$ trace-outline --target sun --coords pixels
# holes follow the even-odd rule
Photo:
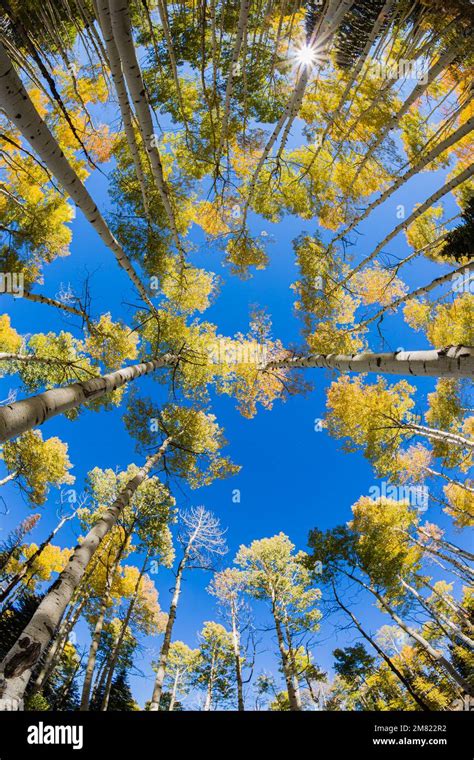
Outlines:
[[[317,53],[315,48],[313,45],[303,44],[295,50],[295,60],[298,65],[307,68],[312,68],[315,64],[317,60]]]

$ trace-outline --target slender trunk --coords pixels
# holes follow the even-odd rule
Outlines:
[[[459,53],[460,43],[445,51],[428,71],[425,82],[417,84],[395,115],[391,117],[386,125],[381,130],[373,144],[370,146],[356,172],[350,188],[351,190],[362,170],[377,148],[380,146],[391,130],[398,126],[400,120],[408,111],[413,104],[428,88],[431,84],[453,61]]]
[[[97,618],[92,637],[90,646],[81,696],[80,711],[88,711],[89,707],[92,684],[95,667],[96,659],[101,637],[110,594],[108,590],[103,596],[101,601],[99,613]]]
[[[467,346],[452,346],[444,349],[434,349],[423,351],[400,351],[389,353],[373,353],[367,352],[351,355],[328,354],[330,355],[315,354],[306,357],[297,356],[282,360],[272,361],[263,367],[263,370],[302,368],[320,368],[331,369],[347,372],[375,372],[379,374],[388,374],[443,377],[474,377],[474,349]]]
[[[76,515],[75,511],[72,515],[62,518],[55,528],[50,533],[44,541],[39,545],[37,549],[24,563],[18,572],[11,578],[6,587],[0,593],[0,602],[2,602],[22,579],[26,574],[35,561],[42,553],[46,547],[53,539],[66,522],[72,519]]]
[[[469,274],[473,261],[471,260],[456,269],[434,279],[428,285],[422,286],[407,294],[396,299],[388,305],[379,310],[376,314],[354,327],[352,331],[356,332],[381,318],[387,311],[394,312],[402,304],[404,304],[418,297],[422,296],[447,282],[452,281],[456,278],[461,278],[464,274]]]
[[[17,641],[8,652],[0,666],[0,701],[0,705],[4,705],[11,709],[19,709],[24,692],[31,676],[32,671],[47,646],[54,636],[56,628],[66,608],[85,573],[89,562],[103,539],[116,523],[123,510],[130,502],[140,485],[148,478],[151,471],[165,453],[173,438],[168,437],[157,451],[125,486],[114,503],[109,507],[85,537],[80,546],[76,547],[68,563],[67,567],[60,575],[42,601]]]
[[[22,297],[34,303],[39,303],[51,306],[73,315],[80,317],[87,325],[90,331],[93,332],[93,327],[91,321],[85,312],[80,309],[63,302],[45,296],[40,294],[34,294],[27,290],[25,290]]]
[[[176,700],[177,692],[179,681],[180,672],[181,671],[177,670],[173,684],[172,690],[170,698],[169,709],[169,711],[173,711]]]
[[[447,561],[459,570],[463,579],[467,582],[472,584],[474,580],[474,572],[469,566],[445,553],[438,549],[426,545],[409,534],[407,533],[411,541],[421,548],[422,550],[439,557]]]
[[[391,659],[381,648],[377,643],[363,628],[359,621],[349,608],[345,607],[338,596],[335,587],[333,583],[333,591],[336,601],[339,606],[351,619],[361,634],[370,644],[382,658],[386,663],[390,669],[400,681],[423,711],[430,711],[429,707],[415,691],[407,678],[403,674],[394,664]]]
[[[109,0],[108,8],[114,40],[119,54],[125,78],[135,110],[143,142],[150,161],[151,170],[165,210],[176,247],[182,254],[183,251],[176,224],[174,212],[170,202],[169,190],[164,178],[161,158],[156,144],[153,123],[146,89],[142,76],[134,45],[127,0]]]
[[[471,622],[471,617],[468,610],[458,603],[441,593],[431,584],[426,579],[422,579],[425,586],[446,605],[456,614],[463,617],[464,623],[469,630],[474,634],[474,626]]]
[[[94,672],[99,646],[112,589],[124,550],[129,537],[127,534],[123,540],[111,567],[108,570],[104,592],[101,599],[99,611],[92,636],[86,668],[81,698],[80,711],[89,711],[90,699]]]
[[[165,1],[158,0],[157,4],[162,28],[165,39],[171,66],[172,73],[178,101],[180,108],[182,121],[186,134],[186,141],[190,134],[188,122],[180,84],[177,64],[173,45],[173,41],[169,26],[167,6]],[[143,3],[145,10],[150,31],[152,37],[157,61],[161,60],[151,18],[148,9],[146,1]]]
[[[233,49],[227,81],[224,103],[223,116],[222,116],[220,137],[216,162],[218,169],[226,137],[228,123],[230,115],[230,106],[233,83],[235,72],[235,67],[239,58],[243,40],[246,33],[250,6],[250,0],[240,0],[240,8],[235,41]]]
[[[301,710],[294,687],[288,659],[288,655],[285,646],[281,623],[273,604],[273,610],[272,610],[276,628],[277,637],[281,660],[283,673],[286,681],[288,697],[290,706],[290,710],[295,711]]]
[[[425,471],[430,475],[441,478],[449,483],[469,492],[474,494],[474,489],[466,484],[456,480],[452,478],[444,473],[439,472],[429,467],[425,467]],[[469,558],[474,559],[472,556]]]
[[[451,542],[441,538],[437,538],[435,542],[442,546],[447,550],[469,561],[474,561],[474,556],[471,552],[456,545]],[[419,527],[419,532],[428,538],[432,538],[423,527]]]
[[[464,634],[460,627],[447,618],[444,614],[435,611],[432,606],[414,587],[407,583],[404,579],[400,578],[400,581],[403,587],[407,589],[440,627],[447,626],[455,637],[459,639],[470,649],[474,649],[474,641]]]
[[[178,566],[175,585],[171,603],[161,651],[152,697],[149,708],[150,711],[158,711],[162,693],[173,629],[176,617],[177,608],[181,591],[182,576],[188,559],[189,551],[189,544]]]
[[[290,664],[292,683],[297,705],[299,710],[302,710],[301,695],[299,685],[298,671],[289,625],[288,617],[285,611],[285,629],[288,646],[288,660]]]
[[[6,476],[6,477],[0,480],[0,487],[7,484],[9,482],[10,482],[16,478],[18,474],[18,471],[14,471]],[[0,594],[0,601],[5,597],[4,593]],[[1,360],[2,356],[0,353],[0,358]]]
[[[458,569],[459,573],[454,573],[457,575],[464,581],[470,584],[474,581],[474,571],[467,565],[442,551],[424,543],[412,535],[408,531],[403,530],[399,531],[404,534],[408,539],[423,551],[445,560]]]
[[[212,698],[214,682],[214,657],[213,655],[210,671],[206,694],[206,698],[204,706],[204,711],[210,711],[212,704]]]
[[[349,281],[366,265],[376,258],[385,248],[388,243],[401,232],[405,230],[428,209],[440,199],[469,179],[474,173],[474,164],[471,164],[458,174],[447,182],[427,199],[414,209],[412,213],[392,230],[376,247],[373,252],[364,258],[361,262],[351,269],[350,273],[343,280],[337,284],[337,287],[341,287]]]
[[[237,629],[235,604],[232,600],[231,605],[232,633],[232,639],[234,655],[237,688],[238,706],[238,711],[245,711],[243,693],[242,668],[240,650],[239,633]]]
[[[94,0],[96,13],[102,32],[107,51],[107,55],[112,78],[117,96],[127,142],[134,166],[136,177],[140,187],[145,214],[148,218],[149,210],[145,178],[134,130],[129,102],[118,51],[113,36],[108,4],[108,0]]]
[[[112,251],[119,264],[127,273],[147,305],[154,311],[154,307],[130,260],[120,244],[113,235],[89,193],[61,149],[57,141],[37,111],[14,68],[4,46],[0,43],[0,99],[5,113],[39,157],[57,181],[82,211],[89,222],[97,232],[106,246]]]
[[[97,673],[92,690],[91,702],[96,703],[99,696],[102,693],[106,679],[109,669],[110,662],[112,654],[112,652],[105,656],[101,665]]]
[[[468,682],[463,678],[446,658],[440,650],[434,648],[428,640],[415,629],[401,619],[382,594],[378,593],[375,589],[362,581],[351,574],[347,575],[357,582],[373,595],[379,602],[401,629],[417,642],[433,661],[445,670],[450,675],[452,679],[465,693],[474,695],[472,688]]]
[[[102,703],[100,708],[102,712],[107,710],[110,697],[113,676],[122,644],[130,621],[140,588],[141,581],[145,572],[146,565],[148,561],[149,554],[148,551],[135,587],[134,593],[131,599],[116,643],[112,651],[111,657],[107,669],[107,675]]]
[[[431,440],[442,442],[451,445],[459,446],[470,449],[474,449],[474,442],[460,435],[451,432],[412,423],[400,423],[399,427],[403,430],[412,431]]]
[[[9,353],[5,352],[0,352],[0,362],[6,361],[13,362],[17,362],[23,364],[44,364],[42,365],[61,367],[65,369],[74,367],[77,363],[72,360],[66,360],[58,358],[47,357],[43,357],[32,354]]]
[[[412,177],[419,173],[429,164],[467,135],[474,129],[474,117],[471,117],[450,135],[440,142],[416,163],[415,163],[377,198],[365,208],[365,210],[360,214],[331,241],[333,243],[341,239],[354,229],[360,222],[367,218],[372,211],[383,203],[406,182]]]
[[[77,407],[89,401],[99,398],[112,391],[137,378],[150,373],[158,368],[170,366],[176,363],[176,358],[171,355],[165,355],[161,358],[152,360],[120,369],[106,375],[49,390],[35,396],[0,407],[0,444],[21,434],[41,424],[55,416]]]

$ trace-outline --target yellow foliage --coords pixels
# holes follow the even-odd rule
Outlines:
[[[2,352],[16,353],[20,350],[22,343],[21,336],[17,333],[15,329],[11,327],[10,318],[8,314],[2,314],[0,317],[0,345]]]

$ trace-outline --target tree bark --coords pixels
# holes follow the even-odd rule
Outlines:
[[[170,698],[169,709],[169,711],[173,711],[176,700],[177,692],[179,681],[180,672],[177,669],[173,685],[172,690]]]
[[[138,577],[134,593],[131,599],[116,643],[113,649],[107,669],[107,676],[105,682],[105,686],[103,698],[101,706],[101,711],[107,711],[112,685],[112,681],[121,646],[125,636],[139,592],[141,581],[145,572],[146,565],[148,561],[148,554],[147,552],[139,577]]]
[[[400,351],[389,353],[373,353],[367,352],[351,355],[343,355],[331,354],[327,355],[317,354],[306,356],[296,356],[288,359],[272,361],[264,366],[263,370],[301,368],[321,368],[338,370],[344,372],[354,372],[419,376],[446,377],[474,377],[474,348],[466,346],[451,346],[444,349],[433,349],[425,351]]]
[[[180,252],[184,253],[177,229],[174,212],[170,201],[169,190],[164,178],[161,158],[154,139],[154,129],[145,85],[142,76],[134,45],[127,0],[108,0],[108,7],[113,35],[120,58],[124,75],[136,114],[143,142],[150,161],[151,170],[165,210],[176,247]]]
[[[239,633],[237,629],[236,614],[234,601],[232,599],[231,604],[232,638],[237,686],[238,711],[244,711],[245,709],[243,694],[242,665],[241,662],[240,648]]]
[[[0,487],[7,484],[9,482],[10,482],[16,478],[18,474],[18,471],[14,471],[6,476],[6,477],[0,480]],[[1,595],[0,593],[0,602],[4,597],[3,595],[3,591]],[[2,356],[0,353],[0,358],[1,360]]]
[[[147,305],[155,312],[154,307],[130,260],[120,244],[113,235],[86,188],[66,158],[57,141],[37,111],[14,68],[4,47],[0,42],[0,97],[3,109],[10,120],[21,133],[54,177],[80,209],[99,235],[104,243],[113,253],[119,264],[127,273]]]
[[[135,134],[128,97],[119,56],[113,35],[108,4],[108,0],[94,0],[97,18],[103,34],[111,74],[117,96],[127,142],[134,166],[136,177],[140,187],[145,214],[148,218],[149,212],[145,178]]]
[[[39,545],[37,549],[24,563],[18,572],[11,578],[6,587],[0,593],[0,602],[2,602],[11,592],[27,573],[28,569],[32,566],[34,562],[42,553],[46,547],[67,521],[71,520],[75,515],[75,511],[72,515],[62,518],[55,528],[50,533],[46,539]]]
[[[394,664],[391,659],[381,648],[377,643],[363,628],[359,621],[349,608],[345,607],[338,596],[335,587],[333,583],[333,591],[336,601],[339,606],[351,619],[361,634],[370,644],[384,661],[407,690],[411,696],[423,711],[431,711],[428,706],[413,688],[408,680],[398,668]]]
[[[288,660],[288,654],[286,650],[282,629],[281,622],[279,618],[274,605],[272,605],[272,613],[274,618],[282,666],[283,673],[286,681],[288,697],[291,711],[300,711],[301,707],[294,686]]]
[[[212,698],[214,682],[214,658],[212,659],[210,673],[206,693],[206,698],[204,706],[204,711],[210,711],[212,704]]]
[[[112,391],[137,378],[150,373],[161,367],[171,366],[176,363],[176,358],[171,355],[165,355],[161,358],[152,360],[120,369],[106,375],[46,391],[35,396],[0,407],[0,444],[21,434],[41,424],[55,416],[77,407],[91,400],[99,398]]]
[[[23,695],[31,676],[32,671],[45,649],[54,636],[55,630],[74,592],[84,575],[88,564],[103,539],[115,524],[123,510],[130,502],[140,485],[148,478],[151,471],[165,453],[172,439],[168,437],[157,451],[128,483],[120,493],[117,499],[92,528],[79,546],[74,550],[67,567],[60,575],[42,601],[17,641],[9,651],[0,666],[0,703],[13,710],[20,709]]]
[[[181,591],[182,576],[188,560],[189,552],[189,544],[178,566],[176,577],[176,581],[171,602],[162,646],[160,654],[160,658],[157,672],[151,701],[149,707],[149,711],[158,711],[161,698],[171,642],[172,633],[176,617],[177,608]]]

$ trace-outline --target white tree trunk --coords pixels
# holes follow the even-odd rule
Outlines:
[[[173,711],[175,705],[177,693],[179,682],[180,671],[178,670],[177,669],[170,698],[169,709],[169,711]]]
[[[230,114],[230,106],[233,83],[235,72],[235,67],[239,58],[243,40],[246,33],[250,4],[250,0],[240,0],[240,8],[236,36],[231,59],[229,72],[227,80],[220,136],[217,159],[216,158],[217,166],[219,166],[220,161],[226,136],[228,122]]]
[[[108,0],[94,0],[95,9],[106,47],[108,60],[123,122],[125,134],[135,170],[135,174],[140,187],[146,217],[148,217],[149,211],[145,178],[137,144],[128,97],[123,75],[119,54],[113,36],[108,4]]]
[[[402,304],[404,304],[433,290],[443,284],[455,278],[460,278],[465,274],[469,275],[474,259],[470,261],[455,270],[451,271],[446,274],[436,278],[427,285],[420,287],[404,296],[399,297],[387,306],[381,309],[374,315],[361,323],[354,328],[354,332],[378,320],[382,315],[388,311],[394,311]]]
[[[17,471],[14,471],[1,480],[0,478],[0,487],[7,484],[7,483],[12,481],[13,480],[17,477],[18,473]],[[0,599],[3,598],[0,594]],[[1,359],[1,354],[0,357]]]
[[[462,630],[461,628],[440,612],[436,612],[429,603],[418,591],[418,590],[409,584],[402,578],[399,579],[403,587],[407,589],[417,600],[420,604],[441,628],[445,625],[451,630],[454,636],[462,640],[465,645],[472,651],[474,648],[474,640],[469,638]]]
[[[452,445],[460,446],[465,448],[474,449],[474,442],[460,435],[446,431],[417,424],[407,422],[409,423],[400,423],[399,428],[408,432],[412,431],[430,439]]]
[[[0,407],[0,444],[21,434],[41,424],[55,416],[106,394],[141,376],[148,374],[161,367],[173,366],[177,359],[171,355],[165,355],[161,358],[130,366],[96,378],[49,390],[35,396]]]
[[[331,241],[333,243],[339,240],[350,232],[362,221],[367,218],[372,211],[383,203],[406,182],[411,178],[420,172],[440,155],[468,134],[474,129],[474,116],[470,118],[450,135],[439,143],[423,157],[402,175],[377,198],[367,206],[365,210],[360,214]]]
[[[181,591],[182,576],[188,559],[188,549],[185,553],[178,566],[176,577],[176,581],[168,615],[167,623],[164,636],[152,697],[149,707],[149,711],[158,711],[161,698],[168,660],[169,651],[171,643],[172,633],[176,617],[177,608]]]
[[[116,665],[122,644],[126,634],[127,630],[139,593],[141,581],[145,572],[146,565],[149,557],[149,552],[147,552],[141,571],[136,583],[134,593],[128,606],[127,612],[123,621],[119,635],[111,654],[110,660],[107,667],[107,674],[105,682],[104,692],[101,707],[101,711],[106,711],[109,703],[112,685],[112,681]]]
[[[21,701],[33,669],[52,638],[65,610],[82,578],[91,559],[103,539],[117,522],[123,510],[130,502],[139,487],[148,477],[151,471],[162,457],[171,442],[171,438],[167,438],[156,453],[148,459],[146,463],[121,491],[117,499],[105,512],[74,551],[66,567],[41,602],[17,641],[9,651],[0,665],[0,709],[21,710]]]
[[[27,290],[25,290],[22,297],[30,301],[47,305],[52,306],[73,315],[80,317],[87,325],[92,333],[90,320],[87,314],[79,309],[57,300],[38,294],[34,294]]]
[[[119,264],[126,272],[149,307],[154,311],[154,307],[129,258],[110,230],[92,198],[73,168],[68,161],[55,138],[37,111],[14,68],[12,63],[4,47],[0,41],[0,99],[4,112],[62,187],[81,210],[88,221],[94,228],[104,243],[114,254]]]
[[[474,348],[463,346],[453,346],[445,349],[433,349],[425,351],[401,351],[389,353],[371,353],[367,352],[351,355],[343,355],[331,354],[327,355],[317,354],[305,357],[297,356],[287,359],[270,362],[264,366],[262,370],[301,368],[321,368],[338,370],[344,372],[375,372],[381,374],[389,374],[419,376],[448,377],[474,377]]]
[[[409,217],[396,226],[377,246],[372,253],[365,257],[359,264],[352,268],[350,272],[345,279],[338,283],[337,287],[343,286],[357,273],[380,254],[388,243],[402,231],[408,229],[408,227],[428,209],[439,200],[471,177],[474,173],[474,164],[471,164],[459,174],[454,177],[446,183],[434,193],[411,213]]]
[[[369,148],[357,170],[351,185],[351,190],[365,165],[390,132],[393,129],[398,125],[400,120],[408,111],[415,102],[428,88],[431,84],[453,61],[459,52],[460,44],[458,43],[444,52],[428,71],[426,78],[426,82],[417,84],[395,115],[391,117],[385,127],[382,128],[373,144]]]
[[[162,164],[156,141],[151,113],[146,90],[143,80],[133,40],[127,0],[109,0],[108,4],[111,24],[115,42],[120,58],[125,78],[138,121],[143,143],[150,161],[151,170],[165,210],[176,247],[180,252],[184,253],[177,229],[174,212],[170,200],[169,191],[164,178]]]

